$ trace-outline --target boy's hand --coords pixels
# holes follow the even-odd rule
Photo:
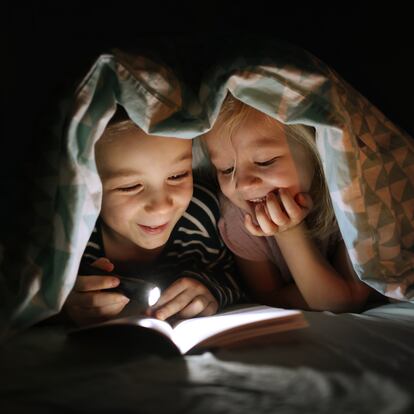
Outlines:
[[[114,265],[106,258],[100,258],[91,265],[97,268],[96,275],[88,276],[79,275],[76,280],[75,285],[72,291],[69,295],[64,306],[65,311],[73,321],[80,325],[98,322],[112,317],[120,313],[125,306],[130,300],[120,293],[112,292],[105,292],[106,289],[114,288],[119,285],[120,281],[116,276],[99,275],[99,269],[110,272],[114,269]]]
[[[245,214],[245,227],[252,235],[259,236],[271,236],[290,229],[296,226],[302,222],[312,208],[313,204],[310,195],[306,193],[300,193],[293,197],[287,189],[279,189],[279,198],[273,193],[269,193],[266,198],[266,202],[255,205],[255,214],[258,225],[254,224],[250,214]]]
[[[161,320],[164,320],[174,315],[184,318],[190,318],[196,316],[207,316],[215,314],[218,308],[218,302],[206,286],[196,279],[183,277],[177,280],[164,290],[160,298],[154,307],[149,310],[149,314]]]

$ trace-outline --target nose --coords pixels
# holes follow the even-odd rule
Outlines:
[[[255,189],[263,183],[260,177],[252,171],[250,170],[237,171],[236,169],[234,180],[235,180],[235,189],[242,193],[248,193]]]
[[[169,213],[174,204],[173,199],[170,194],[166,193],[162,191],[154,191],[149,195],[145,205],[144,209],[147,213],[154,214],[160,214],[160,215]]]

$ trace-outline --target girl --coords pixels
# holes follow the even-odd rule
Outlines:
[[[223,194],[221,198],[222,217],[218,226],[224,241],[236,256],[241,273],[254,299],[269,305],[340,312],[361,310],[373,289],[360,281],[354,271],[338,228],[323,174],[322,167],[314,141],[313,129],[302,125],[285,125],[228,95],[213,129],[202,138],[216,171],[219,184]]]

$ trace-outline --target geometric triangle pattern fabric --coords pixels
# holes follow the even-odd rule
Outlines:
[[[51,132],[44,140],[43,158],[39,160],[39,168],[33,180],[33,204],[36,216],[30,220],[29,235],[20,242],[18,259],[11,265],[3,260],[0,277],[0,338],[8,336],[21,329],[59,312],[75,281],[81,256],[95,224],[101,206],[101,185],[94,159],[94,145],[114,112],[117,103],[125,107],[132,120],[149,133],[153,123],[160,125],[181,108],[181,87],[171,70],[144,57],[135,57],[131,59],[120,52],[117,58],[113,55],[101,55],[72,96],[61,103],[61,116]]]
[[[267,45],[261,45],[260,54],[239,56],[217,65],[206,74],[197,95],[167,67],[143,56],[135,56],[119,51],[99,56],[73,95],[61,104],[61,117],[48,138],[44,140],[44,157],[34,178],[33,195],[34,216],[29,220],[31,233],[19,248],[20,262],[9,266],[1,254],[0,295],[0,338],[58,312],[73,286],[81,257],[100,211],[102,190],[94,159],[94,144],[99,138],[118,105],[123,106],[133,122],[150,134],[192,139],[208,131],[214,123],[228,92],[241,101],[287,124],[304,124],[314,127],[316,144],[321,157],[337,220],[354,268],[360,279],[384,294],[395,299],[414,301],[414,140],[399,129],[334,71],[314,56],[292,46],[272,41]]]
[[[221,97],[225,97],[226,88],[237,98],[285,123],[301,123],[315,127],[316,140],[324,166],[327,183],[331,191],[336,217],[355,269],[361,279],[385,295],[396,299],[414,301],[414,245],[406,235],[414,232],[414,169],[408,168],[414,156],[414,140],[396,127],[379,111],[334,72],[314,57],[309,56],[311,62],[301,68],[281,64],[275,66],[234,68],[228,81],[222,85]],[[288,81],[285,74],[291,72]],[[400,203],[404,203],[405,208],[401,208]]]

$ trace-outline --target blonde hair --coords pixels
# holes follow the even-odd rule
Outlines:
[[[324,175],[321,160],[315,142],[315,133],[313,128],[302,124],[290,125],[283,124],[268,115],[263,113],[266,120],[281,129],[280,130],[286,134],[286,141],[293,140],[303,148],[310,157],[315,171],[313,179],[309,193],[313,201],[313,207],[305,220],[308,227],[309,235],[314,238],[323,239],[329,236],[336,229],[336,220],[330,196]],[[240,101],[235,98],[229,93],[222,105],[219,115],[211,131],[219,132],[221,137],[229,139],[255,109]],[[203,146],[206,151],[205,145]]]
[[[111,141],[115,137],[121,133],[130,129],[138,128],[136,124],[130,119],[127,113],[123,107],[117,104],[117,108],[115,113],[110,120],[103,133],[100,140],[103,141]]]

